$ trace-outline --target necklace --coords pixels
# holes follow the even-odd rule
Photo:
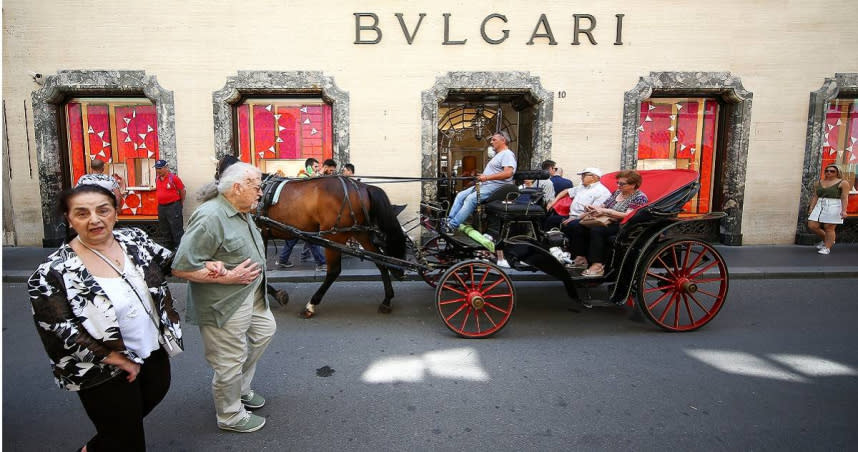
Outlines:
[[[94,247],[88,244],[78,236],[77,239],[82,245],[90,251],[96,254],[100,255],[102,254],[94,249]],[[121,259],[114,256],[108,256],[116,265],[117,267],[121,266]],[[114,247],[113,245],[117,243],[115,239],[112,242],[104,251],[111,251]],[[122,257],[124,258],[124,251],[119,253],[123,255]]]

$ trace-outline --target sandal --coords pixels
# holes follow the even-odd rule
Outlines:
[[[587,278],[596,278],[603,277],[604,275],[604,267],[600,267],[594,270],[592,269],[587,269],[582,272],[580,276]]]

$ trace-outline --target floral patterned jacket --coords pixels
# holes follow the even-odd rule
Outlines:
[[[117,376],[122,370],[101,361],[114,350],[140,364],[143,360],[125,347],[120,331],[115,309],[104,291],[85,267],[81,259],[68,244],[63,244],[58,250],[50,255],[47,262],[39,266],[28,281],[30,300],[36,326],[51,363],[55,379],[59,387],[75,391],[95,386]],[[136,228],[114,229],[114,236],[138,270],[142,272],[158,312],[162,326],[171,330],[181,343],[181,331],[179,317],[173,306],[173,299],[165,278],[171,267],[172,253],[154,242],[142,231]]]

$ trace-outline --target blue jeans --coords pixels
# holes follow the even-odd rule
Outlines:
[[[280,253],[278,261],[284,263],[288,262],[291,255],[292,250],[299,240],[300,239],[289,239],[291,240],[286,240]],[[320,246],[307,243],[303,244],[306,249],[308,247],[317,265],[327,264],[325,258]]]
[[[459,192],[456,197],[448,215],[450,227],[456,228],[464,222],[474,211],[478,203],[475,188],[473,186]],[[496,187],[488,188],[481,187],[479,201],[485,201],[499,186]]]

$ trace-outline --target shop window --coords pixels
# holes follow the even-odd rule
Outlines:
[[[715,172],[720,104],[715,98],[651,98],[641,102],[637,164],[638,169],[692,169],[699,172],[701,188],[697,195],[684,206],[683,211],[687,213],[706,213],[711,210]]]
[[[845,180],[849,182],[851,188],[847,213],[851,216],[858,216],[858,190],[855,186],[856,180],[856,169],[858,169],[858,99],[833,99],[826,105],[825,122],[823,134],[822,161],[822,171],[827,165],[836,164],[841,168]]]
[[[237,132],[240,160],[253,164],[265,172],[276,173],[289,177],[295,176],[307,158],[315,158],[320,162],[333,157],[332,108],[321,99],[249,99],[237,106]]]
[[[156,107],[146,98],[125,98],[113,99],[91,98],[87,99],[73,99],[65,104],[65,118],[68,149],[68,158],[72,187],[83,175],[91,172],[91,162],[97,159],[105,162],[105,173],[115,178],[123,192],[123,198],[120,203],[120,219],[157,219],[157,202],[155,194],[155,180],[154,161],[160,158]]]

